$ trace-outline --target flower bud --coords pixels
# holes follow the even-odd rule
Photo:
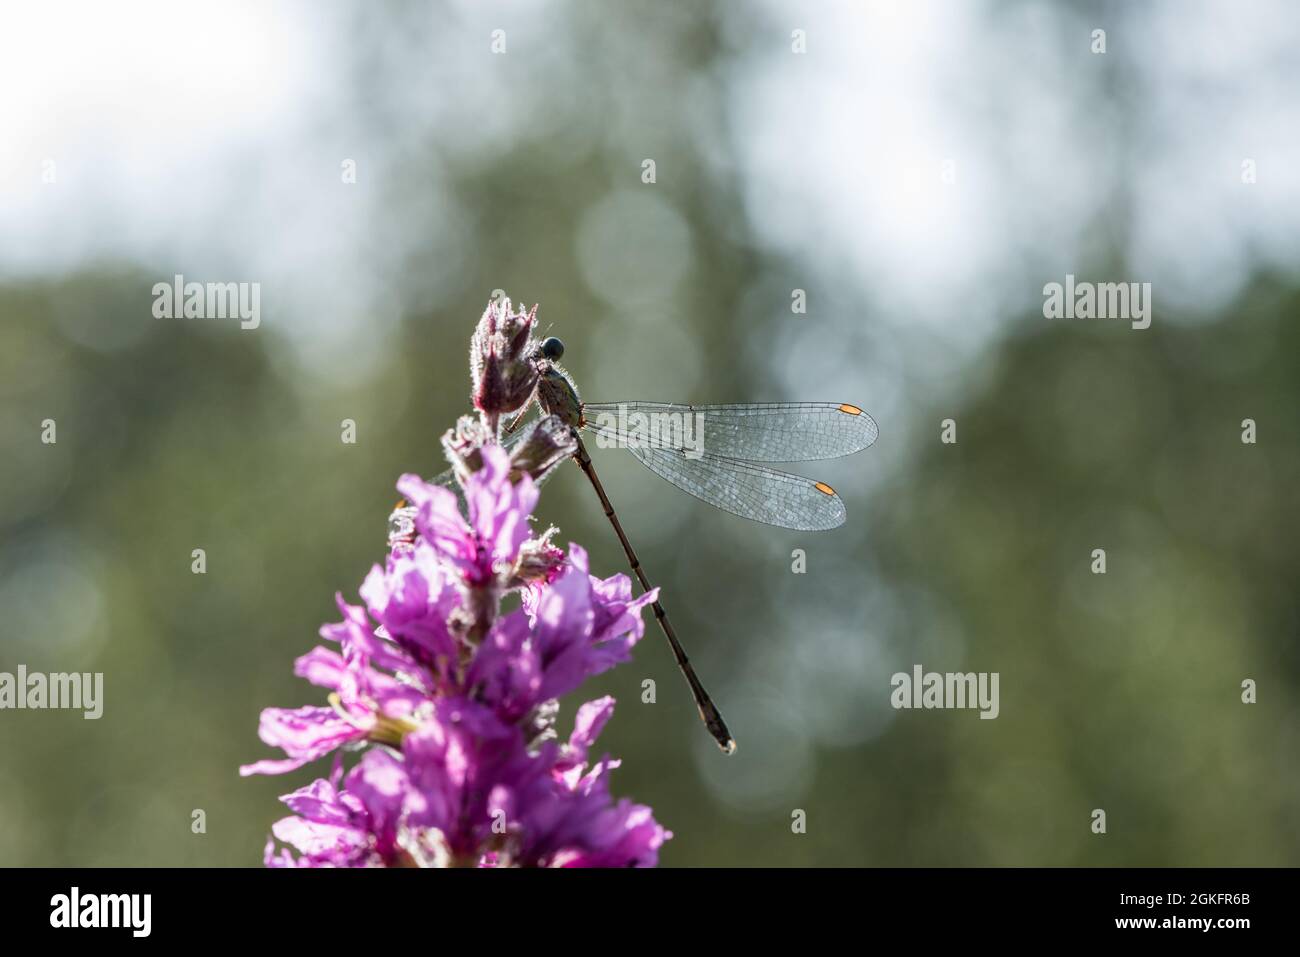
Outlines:
[[[511,453],[512,480],[517,481],[520,475],[527,474],[536,482],[540,482],[558,465],[573,455],[577,447],[577,440],[572,431],[557,415],[548,415],[531,424]]]
[[[474,407],[493,419],[523,408],[533,395],[538,379],[538,371],[532,359],[534,347],[531,334],[536,322],[536,306],[528,312],[513,313],[509,298],[489,303],[472,337],[470,357]]]
[[[508,587],[517,588],[532,583],[549,585],[557,579],[566,566],[567,559],[563,551],[551,543],[551,539],[559,530],[552,525],[539,537],[526,540],[521,547]]]
[[[512,445],[510,454],[511,482],[516,484],[525,473],[538,483],[576,451],[577,439],[559,416],[549,415],[532,422]],[[494,441],[488,428],[474,416],[461,416],[455,428],[443,434],[442,443],[448,460],[462,489],[471,476],[482,468],[482,446]]]
[[[464,415],[458,419],[455,428],[447,431],[442,437],[444,452],[462,489],[470,476],[482,469],[482,446],[492,440],[491,434],[481,420],[474,416]]]
[[[388,523],[388,544],[391,552],[399,553],[413,550],[416,537],[415,519],[418,513],[418,508],[411,506],[404,499],[399,501],[390,515]]]

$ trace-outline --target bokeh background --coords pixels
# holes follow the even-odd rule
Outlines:
[[[1300,863],[1300,665],[1297,590],[1300,362],[1300,11],[1287,1],[1216,3],[462,3],[6,3],[0,36],[0,670],[104,671],[105,714],[95,723],[74,712],[0,712],[0,865],[256,865],[280,795],[314,776],[239,779],[237,765],[272,754],[255,737],[259,709],[320,700],[290,667],[382,553],[397,475],[442,470],[438,437],[468,405],[467,339],[493,290],[535,303],[587,397],[693,401],[836,400],[866,407],[883,429],[874,449],[815,468],[849,503],[848,525],[820,536],[754,526],[685,497],[619,452],[597,453],[599,470],[698,665],[741,743],[725,760],[700,728],[662,639],[650,629],[632,664],[586,688],[621,700],[601,744],[625,759],[614,789],[651,805],[673,832],[665,865],[1271,865]],[[890,709],[889,675],[913,666],[1001,673],[1001,715]],[[1065,278],[1153,283],[1153,326],[1043,319],[1042,286]],[[178,273],[191,280],[261,282],[262,326],[153,318],[151,286]],[[596,571],[622,571],[622,554],[578,470],[566,469],[546,486],[539,515],[591,550]],[[639,702],[643,678],[658,680],[658,703]],[[1106,809],[1108,834],[1091,834],[1091,809]],[[957,444],[939,443],[942,419],[957,421]],[[1108,574],[1089,573],[1096,547],[1107,549]],[[39,442],[44,418],[57,420],[57,445]],[[207,575],[191,574],[193,548],[206,549]],[[191,834],[192,809],[207,811],[207,834]],[[357,421],[357,444],[340,442],[342,419]],[[1241,703],[1244,679],[1258,681],[1258,704]],[[1241,443],[1244,418],[1257,421],[1258,443]],[[807,574],[791,573],[792,550],[806,550]],[[791,312],[793,289],[807,291],[807,314]]]

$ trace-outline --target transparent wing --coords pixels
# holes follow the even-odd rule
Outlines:
[[[585,403],[584,415],[588,429],[614,444],[629,444],[623,440],[651,429],[660,437],[656,444],[669,449],[698,448],[711,455],[753,462],[796,462],[828,459],[853,453],[869,447],[878,437],[878,426],[869,414],[855,406],[843,403],[770,403],[707,405],[688,405],[654,402],[633,401],[617,403]]]
[[[682,490],[713,506],[754,521],[789,529],[815,531],[837,527],[845,522],[846,512],[843,502],[830,485],[755,464],[706,453],[692,460],[681,450],[629,446],[629,451],[649,469]]]

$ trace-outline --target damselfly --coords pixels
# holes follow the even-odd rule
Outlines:
[[[715,507],[752,520],[789,529],[813,531],[835,528],[846,520],[844,503],[829,484],[769,467],[766,463],[790,463],[836,458],[868,448],[878,436],[877,424],[864,410],[851,404],[819,402],[710,405],[685,405],[657,402],[583,403],[570,376],[557,364],[565,349],[557,337],[544,339],[533,357],[540,374],[535,399],[543,414],[556,416],[575,433],[576,448],[572,456],[591,483],[643,590],[652,587],[602,484],[580,435],[584,430],[595,437],[599,446],[625,447],[648,469],[686,492]],[[660,601],[651,606],[694,698],[704,724],[725,754],[735,750],[735,743],[723,719],[689,661]],[[515,429],[529,409],[526,405],[509,429]]]

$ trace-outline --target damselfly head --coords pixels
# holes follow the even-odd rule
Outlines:
[[[539,348],[540,355],[551,361],[556,361],[563,357],[565,347],[562,341],[556,337],[548,337],[541,344]]]

